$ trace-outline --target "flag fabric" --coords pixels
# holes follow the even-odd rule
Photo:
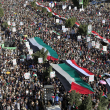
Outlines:
[[[88,69],[81,67],[78,65],[77,64],[75,61],[76,60],[64,60],[66,61],[62,61],[77,71],[77,73],[78,73],[82,76],[86,76],[95,75],[88,70]]]
[[[56,76],[59,78],[66,90],[67,91],[75,90],[75,91],[80,93],[81,94],[91,94],[95,92],[93,90],[90,86],[90,85],[85,82],[80,78],[78,73],[72,68],[66,64],[65,63],[59,64],[51,64],[53,63],[49,64],[54,68],[56,72]]]
[[[58,18],[67,19],[67,18],[61,16],[56,13],[53,12],[52,11],[51,8],[48,7],[41,4],[37,2],[36,1],[36,5],[43,7],[45,7],[46,8],[48,12],[52,12],[52,14],[53,15],[57,16]]]
[[[41,50],[42,48],[46,49],[44,51],[48,50],[47,59],[48,60],[58,60],[58,56],[57,52],[56,52],[49,46],[42,41],[43,40],[38,37],[36,37],[28,39],[30,47],[32,48],[34,52]]]
[[[79,28],[80,24],[79,23],[75,22],[75,23]]]
[[[109,94],[110,92],[110,78],[107,78],[106,81],[107,82],[106,87]]]
[[[110,39],[106,39],[104,38],[94,31],[92,31],[92,34],[98,38],[101,39],[106,43],[110,43]]]

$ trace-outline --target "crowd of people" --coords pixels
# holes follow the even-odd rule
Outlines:
[[[102,89],[106,95],[106,88],[104,85],[100,85],[99,81],[107,77],[100,77],[105,73],[110,74],[110,49],[108,48],[107,52],[102,51],[102,49],[97,49],[93,47],[88,49],[88,43],[86,39],[86,36],[82,36],[82,40],[77,42],[77,33],[72,34],[68,31],[66,32],[62,32],[61,25],[65,23],[66,20],[60,19],[61,23],[60,25],[56,24],[56,20],[55,16],[51,17],[48,16],[47,13],[44,13],[40,10],[33,10],[28,1],[28,6],[24,7],[25,0],[20,1],[14,0],[9,1],[5,0],[2,0],[2,7],[4,10],[4,15],[0,22],[10,21],[11,23],[10,25],[2,36],[2,41],[4,42],[8,40],[14,41],[17,49],[13,50],[9,50],[1,48],[0,61],[0,87],[1,85],[0,93],[0,109],[3,110],[43,110],[44,105],[43,100],[44,88],[43,90],[44,85],[49,84],[54,86],[54,95],[58,94],[59,98],[59,104],[62,110],[66,110],[69,109],[69,104],[66,99],[67,99],[68,95],[59,79],[57,77],[53,78],[48,78],[46,81],[42,72],[47,68],[45,64],[37,64],[33,59],[27,60],[27,58],[21,61],[21,55],[27,56],[29,53],[24,41],[28,38],[36,37],[40,37],[44,42],[57,52],[59,61],[50,61],[53,63],[60,63],[60,61],[70,59],[68,60],[74,59],[79,66],[87,68],[90,71],[95,74],[95,81],[89,82],[86,77],[82,79],[90,84],[94,90],[94,94],[91,95],[92,99],[96,104],[94,109],[96,109],[99,102],[98,96]],[[57,7],[52,8],[54,12],[58,13],[62,16],[68,16],[69,18],[75,16],[78,23],[83,24],[83,23],[87,24],[91,23],[94,31],[98,32],[102,36],[108,39],[110,38],[109,33],[109,11],[104,7],[97,7],[89,5],[84,11],[80,12],[79,10],[69,9],[61,10]],[[30,71],[30,79],[28,80],[24,79],[24,74]],[[96,38],[91,34],[91,40],[100,41],[102,40]],[[17,64],[18,65],[14,66],[12,60],[16,59]],[[52,31],[59,32],[61,38],[58,38],[58,35]],[[16,32],[12,32],[12,27],[16,27]],[[102,21],[104,18],[106,22],[103,26]],[[74,27],[74,30],[78,30],[78,27]],[[98,16],[97,12],[98,14],[99,11],[102,15]],[[82,95],[82,100],[84,99],[85,95]],[[16,26],[13,26],[13,22],[15,22]],[[19,25],[21,21],[24,25]],[[32,75],[37,73],[37,76]],[[29,37],[22,37],[26,35]],[[34,65],[31,67],[30,69],[30,65]],[[109,44],[106,45],[109,46]]]

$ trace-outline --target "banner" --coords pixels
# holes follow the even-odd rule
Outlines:
[[[56,23],[59,23],[59,19],[56,19]]]
[[[38,58],[38,63],[43,63],[43,58]]]
[[[50,78],[56,77],[55,76],[55,71],[51,71],[53,72],[50,72]]]
[[[34,54],[33,53],[33,50],[31,49],[28,50],[30,55]]]
[[[80,34],[77,38],[77,41],[81,41],[81,36]]]
[[[27,54],[27,60],[32,59],[32,56],[29,54]]]
[[[103,51],[107,51],[107,46],[103,46]]]
[[[100,45],[97,41],[96,46],[95,48],[99,49],[100,47]]]
[[[90,42],[90,37],[87,37],[87,42]]]
[[[25,73],[24,76],[25,79],[30,79],[30,73]]]
[[[79,0],[79,4],[82,5],[83,4],[83,0]]]
[[[62,26],[62,30],[66,29],[65,28],[65,26]]]
[[[91,34],[92,32],[92,25],[88,25],[88,34]]]
[[[92,46],[95,46],[95,41],[92,41]]]
[[[13,65],[14,65],[18,64],[16,63],[16,59],[13,59]]]
[[[94,75],[90,75],[89,78],[89,82],[95,81],[94,80]]]
[[[71,6],[69,6],[69,10],[71,10]]]
[[[105,20],[102,20],[102,23],[105,24]]]

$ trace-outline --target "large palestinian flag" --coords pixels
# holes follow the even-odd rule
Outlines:
[[[33,38],[28,39],[30,46],[33,50],[35,52],[41,50],[43,48],[46,50],[44,51],[48,50],[48,54],[47,59],[50,60],[58,60],[58,57],[57,52],[56,52],[49,46],[42,41],[43,40],[38,37],[35,37]]]
[[[72,68],[66,64],[64,63],[60,64],[49,64],[55,69],[56,73],[56,76],[59,78],[66,90],[67,91],[75,90],[75,91],[80,93],[81,94],[92,94],[94,92],[92,88],[80,78],[78,73]]]
[[[88,70],[88,69],[81,67],[78,65],[77,64],[75,61],[76,60],[64,60],[66,61],[62,61],[74,69],[82,76],[86,76],[95,75]]]

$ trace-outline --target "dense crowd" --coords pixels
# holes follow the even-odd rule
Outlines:
[[[25,59],[24,62],[20,61],[22,55],[27,56],[28,50],[24,41],[24,40],[28,39],[22,36],[27,34],[28,38],[36,37],[40,37],[45,43],[49,45],[57,52],[59,61],[50,61],[56,63],[60,63],[61,60],[74,59],[79,66],[87,68],[90,71],[95,74],[95,82],[89,82],[87,77],[83,78],[85,82],[89,83],[94,90],[94,94],[91,95],[92,99],[96,104],[94,109],[96,109],[99,102],[99,100],[97,97],[100,93],[102,89],[106,95],[106,87],[99,84],[99,80],[106,78],[99,77],[105,73],[110,73],[110,56],[109,51],[110,53],[109,47],[107,53],[101,50],[102,49],[97,49],[93,47],[88,49],[88,44],[86,38],[86,36],[82,36],[82,40],[77,42],[77,32],[73,35],[68,32],[63,33],[60,27],[56,23],[55,17],[49,17],[46,13],[42,13],[41,10],[33,10],[30,6],[24,7],[25,0],[20,1],[14,0],[12,1],[2,0],[2,6],[4,10],[4,16],[1,21],[3,22],[6,21],[15,22],[16,26],[16,32],[11,32],[12,25],[8,28],[2,36],[3,41],[10,40],[14,41],[17,48],[16,50],[10,50],[2,49],[0,57],[1,62],[0,63],[0,87],[1,85],[0,94],[1,99],[0,106],[0,110],[29,110],[27,109],[34,110],[43,110],[43,88],[45,84],[50,84],[54,86],[54,95],[58,94],[59,98],[59,104],[62,109],[67,110],[69,107],[67,100],[68,95],[64,88],[62,84],[57,77],[53,78],[48,78],[46,81],[42,72],[47,68],[45,64],[36,64],[36,62],[31,59],[29,60]],[[89,24],[91,19],[91,22],[94,31],[99,32],[99,34],[109,39],[110,38],[108,33],[109,31],[109,11],[105,10],[106,7],[101,7],[101,8],[93,6],[89,6],[82,12],[78,11],[80,10],[75,11],[74,9],[69,10],[67,9],[63,10],[63,11],[59,9],[54,7],[54,11],[58,13],[62,16],[66,16],[66,12],[69,17],[75,16],[77,18],[77,22],[81,24],[84,23]],[[31,76],[29,80],[25,80],[24,75],[25,72],[30,72]],[[12,58],[17,60],[17,65],[13,66]],[[99,42],[102,40],[94,38],[91,34],[91,39]],[[58,35],[52,32],[53,30],[60,33],[60,38],[58,38]],[[106,23],[102,26],[102,20],[105,19]],[[61,24],[64,25],[65,21],[61,19]],[[103,16],[97,16],[99,11]],[[24,22],[22,26],[19,26],[20,22]],[[82,100],[87,96],[82,95]],[[78,27],[74,27],[74,30],[78,30]],[[5,74],[8,70],[11,74]],[[33,74],[37,74],[37,77],[33,76]],[[30,69],[30,65],[34,65],[31,67]],[[96,12],[93,10],[97,10]]]

